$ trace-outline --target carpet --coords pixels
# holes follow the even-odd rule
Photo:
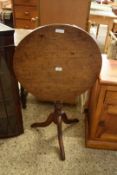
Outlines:
[[[33,96],[29,94],[28,99],[27,108],[24,110],[22,110],[24,126],[24,133],[19,136],[13,138],[5,139],[0,139],[0,175],[61,175],[117,175],[117,151],[91,149],[85,147],[85,131],[84,114],[80,112],[79,106],[74,106],[64,105],[64,110],[68,115],[68,117],[73,118],[79,118],[80,122],[76,124],[67,125],[63,123],[63,135],[66,158],[65,162],[60,160],[56,126],[54,123],[49,126],[45,128],[32,129],[30,126],[33,122],[40,121],[40,122],[45,120],[50,112],[52,112],[53,108],[53,104],[49,103],[43,103],[36,100]]]

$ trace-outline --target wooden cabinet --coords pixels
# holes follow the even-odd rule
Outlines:
[[[102,63],[102,69],[100,74],[100,78],[97,81],[91,92],[91,96],[90,97],[88,114],[86,118],[86,143],[87,147],[108,149],[117,150],[117,61],[113,60],[108,60],[105,55],[102,58],[103,62]]]
[[[43,25],[53,23],[64,23],[69,24],[76,25],[84,29],[84,30],[88,30],[88,22],[90,7],[91,0],[84,0],[86,1],[78,0],[74,0],[76,1],[70,0],[40,0],[40,24]]]
[[[14,27],[19,28],[32,29],[38,26],[39,24],[39,1],[37,0],[14,0],[12,1],[13,5],[13,11],[14,23]]]
[[[88,29],[88,22],[90,7],[91,0],[85,0],[85,2],[82,2],[82,0],[74,0],[76,1],[70,0],[12,0],[13,4],[14,24],[16,28],[31,28],[31,29],[36,27],[39,25],[43,25],[55,23],[64,23],[68,24],[77,25],[82,28],[86,30]]]

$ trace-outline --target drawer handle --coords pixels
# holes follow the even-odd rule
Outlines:
[[[27,11],[23,13],[26,15],[29,15],[29,12]]]
[[[27,26],[24,26],[25,29],[29,29],[31,27]]]
[[[34,17],[30,19],[32,20],[30,21],[36,21],[40,18],[36,17]]]

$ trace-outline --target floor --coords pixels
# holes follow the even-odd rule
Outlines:
[[[46,128],[32,129],[30,127],[31,124],[36,121],[44,121],[47,115],[51,112],[53,108],[52,104],[38,102],[33,96],[29,95],[28,98],[28,102],[27,109],[23,110],[24,129],[24,134],[14,138],[6,139],[0,139],[0,175],[50,175],[82,175],[117,175],[117,152],[115,151],[99,150],[87,148],[85,146],[85,137],[84,114],[81,114],[78,107],[74,106],[64,106],[64,109],[67,113],[69,117],[74,118],[79,118],[80,122],[76,124],[72,125],[63,125],[64,141],[65,150],[66,156],[66,161],[60,161],[58,142],[56,134],[57,134],[56,130],[56,126],[53,124]]]
[[[56,127],[53,123],[49,127],[45,128],[32,129],[30,126],[33,122],[38,121],[44,121],[48,115],[53,109],[53,105],[49,103],[42,103],[38,101],[29,93],[28,98],[27,108],[24,110],[22,110],[24,125],[24,134],[20,135],[20,136],[8,139],[0,139],[0,175],[117,175],[117,152],[115,151],[91,149],[85,147],[85,131],[84,114],[80,112],[79,106],[69,106],[65,105],[64,109],[70,118],[79,118],[80,122],[76,124],[72,125],[67,125],[63,124],[63,132],[64,142],[66,157],[66,161],[61,161],[59,155],[59,148],[58,144]],[[92,32],[93,38],[94,36]],[[100,40],[97,41],[100,42]],[[99,48],[102,49],[102,47]]]

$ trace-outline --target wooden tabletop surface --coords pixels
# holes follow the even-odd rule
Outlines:
[[[14,69],[19,82],[30,92],[37,97],[42,100],[46,100],[53,101],[55,100],[65,102],[75,100],[77,96],[91,87],[95,82],[99,75],[100,70],[101,66],[101,54],[99,49],[96,43],[92,37],[86,32],[75,26],[65,25],[50,25],[46,26],[40,27],[32,32],[22,40],[16,48],[14,59]]]

